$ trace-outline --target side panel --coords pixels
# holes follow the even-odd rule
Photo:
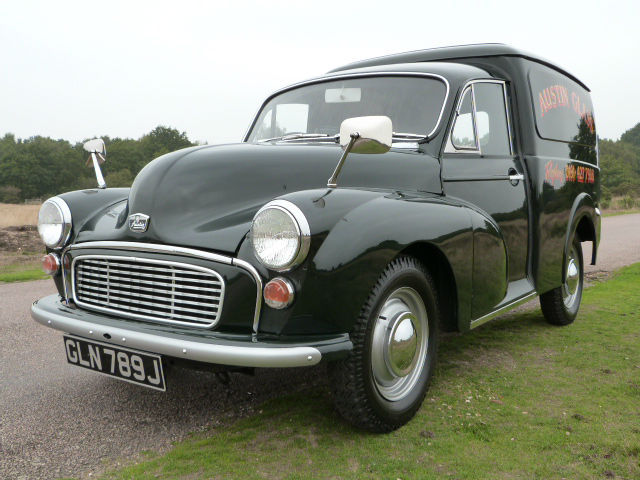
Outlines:
[[[506,273],[508,269],[507,253],[504,239],[499,230],[497,225],[488,218],[476,213],[473,224],[474,233],[473,248],[473,276],[472,319],[478,318],[494,309],[505,297],[507,293],[508,279]]]
[[[577,222],[581,216],[588,214],[596,226],[595,211],[600,199],[600,171],[597,156],[595,123],[589,93],[579,85],[555,71],[534,62],[523,61],[522,81],[528,88],[530,110],[527,116],[532,128],[529,138],[529,150],[525,152],[525,161],[531,176],[534,194],[533,207],[537,221],[534,227],[538,245],[533,260],[533,271],[538,293],[543,293],[560,285],[562,281],[563,263],[567,244],[574,233]]]
[[[530,232],[531,252],[530,267],[537,291],[543,293],[560,285],[562,280],[562,264],[573,204],[580,193],[587,193],[596,207],[600,200],[600,172],[595,145],[596,132],[593,114],[586,115],[590,102],[586,90],[575,90],[575,94],[582,94],[582,100],[578,100],[569,87],[579,86],[574,80],[537,62],[517,57],[496,57],[460,59],[455,61],[483,68],[497,76],[509,79],[514,120],[515,144],[530,177],[530,216],[532,220]],[[571,112],[577,113],[575,123],[557,132],[553,132],[551,116],[568,117]],[[543,73],[540,77],[544,80],[545,73],[556,77],[553,81],[534,82],[535,93],[530,86],[530,73],[533,69]],[[543,111],[549,123],[539,131],[535,115],[542,115]],[[558,141],[569,139],[566,134],[572,130],[577,142]],[[596,247],[599,241],[599,221],[595,220]],[[558,85],[567,87],[566,95]],[[594,208],[589,215],[595,219]]]

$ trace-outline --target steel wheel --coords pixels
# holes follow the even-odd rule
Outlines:
[[[582,296],[584,273],[583,265],[582,250],[580,242],[574,238],[570,245],[566,255],[566,260],[563,269],[564,280],[560,286],[542,294],[540,297],[540,302],[545,319],[551,324],[563,326],[568,325],[574,321],[578,313]]]
[[[570,248],[567,258],[565,273],[565,281],[562,287],[563,301],[567,309],[572,310],[576,302],[581,285],[580,285],[582,277],[581,272],[580,262],[575,244]]]
[[[428,315],[423,301],[419,294],[413,288],[403,287],[394,291],[386,300],[380,311],[375,324],[372,338],[371,357],[372,372],[375,386],[382,397],[389,401],[397,401],[403,399],[414,388],[422,373],[428,348],[429,334]]]
[[[431,276],[422,264],[414,257],[402,256],[393,260],[381,274],[365,302],[350,334],[353,348],[348,357],[330,365],[329,369],[336,407],[344,417],[358,427],[377,432],[389,432],[407,423],[415,414],[422,403],[432,377],[437,355],[438,325],[440,321],[437,295]]]

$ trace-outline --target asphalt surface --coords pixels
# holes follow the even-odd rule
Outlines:
[[[265,400],[314,385],[326,386],[323,366],[291,370],[258,370],[254,377],[234,373],[229,385],[223,385],[214,374],[178,369],[168,372],[168,391],[163,393],[111,379],[67,364],[61,333],[44,327],[32,321],[28,309],[35,299],[56,292],[50,280],[0,285],[0,479],[48,479],[67,476],[88,478],[123,461],[129,461],[145,450],[164,450],[190,433],[224,423],[252,412]],[[604,218],[598,266],[587,266],[587,272],[596,275],[640,261],[640,214]],[[584,251],[585,258],[590,258],[590,247]]]

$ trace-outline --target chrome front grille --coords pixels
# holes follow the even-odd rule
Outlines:
[[[72,263],[73,294],[75,302],[81,307],[138,319],[208,328],[213,327],[218,321],[221,313],[225,287],[223,278],[215,271],[203,267],[181,263],[133,257],[88,255],[75,258]]]

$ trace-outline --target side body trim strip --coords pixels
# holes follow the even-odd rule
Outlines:
[[[490,321],[496,317],[532,299],[537,296],[537,292],[532,292],[506,305],[477,319],[471,321],[470,328],[472,329],[484,324]]]

